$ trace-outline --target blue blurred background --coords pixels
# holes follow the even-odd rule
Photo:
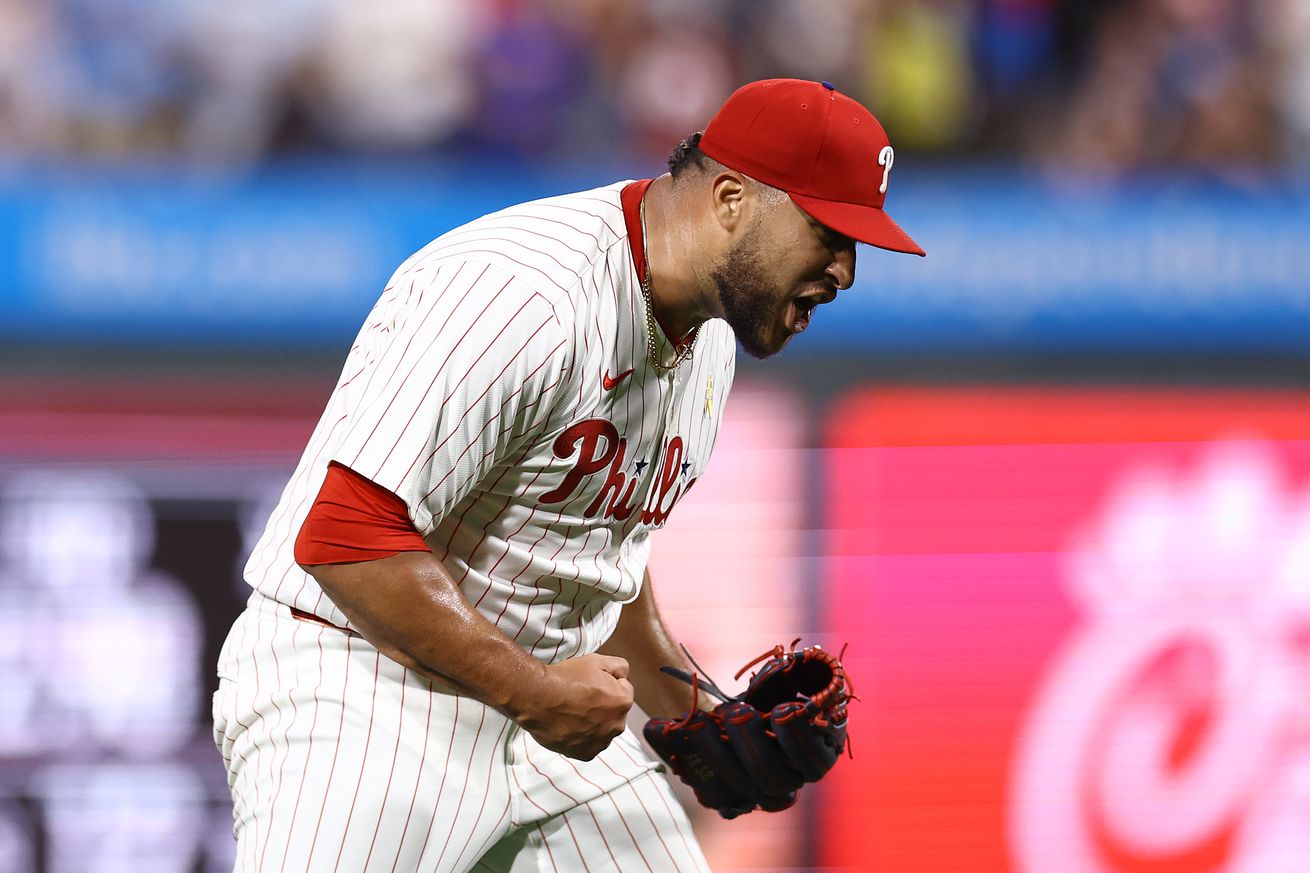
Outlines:
[[[751,78],[784,75],[830,79],[875,109],[901,154],[888,208],[932,253],[923,263],[867,253],[846,317],[823,324],[796,355],[873,351],[876,355],[1071,353],[1300,354],[1310,339],[1307,165],[1310,154],[1310,25],[1301,2],[1003,0],[956,2],[577,0],[202,3],[197,0],[5,0],[0,12],[0,329],[8,343],[40,350],[73,344],[133,352],[149,346],[213,353],[287,350],[329,355],[350,335],[392,266],[441,230],[507,203],[618,178],[655,175],[672,144],[701,126],[728,92]]]
[[[0,871],[211,871],[231,868],[225,785],[205,727],[216,647],[243,598],[239,569],[333,382],[349,341],[393,268],[408,254],[462,221],[520,200],[660,173],[667,153],[744,81],[780,75],[829,80],[873,109],[898,149],[887,210],[929,253],[925,260],[860,248],[856,288],[777,361],[740,365],[749,408],[764,426],[743,441],[824,465],[825,417],[850,391],[869,386],[1035,385],[1270,389],[1299,404],[1310,360],[1310,2],[1288,0],[333,0],[0,0]],[[720,869],[819,869],[810,807],[777,845],[764,826],[719,834],[716,822],[697,822]],[[794,576],[812,578],[824,559],[822,486],[794,481],[785,499],[795,505]],[[822,590],[797,597],[790,626],[824,633]],[[793,436],[768,444],[775,415]]]

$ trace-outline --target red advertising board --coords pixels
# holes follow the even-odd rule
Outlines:
[[[819,860],[826,869],[888,873],[1201,873],[1292,873],[1310,860],[1310,542],[1310,397],[1294,392],[981,388],[952,390],[870,390],[853,393],[835,407],[826,436],[826,626],[832,639],[849,641],[847,661],[858,683],[852,718],[853,759],[841,762],[824,783]]]

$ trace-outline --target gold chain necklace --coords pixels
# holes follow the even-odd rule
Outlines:
[[[674,346],[675,356],[671,364],[665,365],[661,362],[657,350],[656,333],[659,329],[653,314],[653,306],[650,288],[652,271],[648,255],[647,235],[643,196],[638,207],[642,234],[643,258],[646,270],[640,281],[640,285],[644,301],[647,325],[648,355],[651,364],[659,372],[669,372],[675,369],[678,365],[692,357],[695,342],[698,335],[699,324],[691,329],[687,342],[680,347],[675,343],[670,343]]]

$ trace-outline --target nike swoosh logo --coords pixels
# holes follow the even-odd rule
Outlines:
[[[617,387],[622,381],[633,373],[635,369],[631,368],[612,378],[607,369],[603,375],[602,385],[605,391],[610,391]]]

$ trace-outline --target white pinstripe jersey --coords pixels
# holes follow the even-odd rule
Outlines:
[[[413,523],[480,612],[542,661],[553,662],[595,651],[610,636],[623,604],[638,595],[650,547],[648,537],[706,467],[734,373],[735,342],[728,324],[715,319],[701,326],[693,358],[666,374],[648,362],[646,316],[619,195],[627,182],[515,206],[473,221],[438,238],[401,264],[360,331],[323,415],[246,568],[246,581],[266,596],[347,627],[347,619],[293,560],[293,542],[334,459],[402,497]],[[661,352],[668,341],[657,331]]]

